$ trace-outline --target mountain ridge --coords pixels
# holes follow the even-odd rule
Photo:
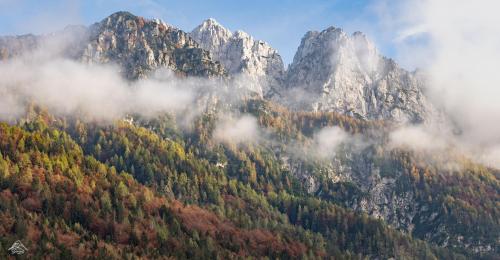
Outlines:
[[[96,63],[103,64],[111,62],[116,63],[122,68],[124,76],[128,79],[134,79],[146,77],[150,73],[161,67],[166,67],[182,75],[217,77],[227,75],[223,67],[217,62],[211,60],[208,52],[202,49],[184,32],[157,19],[146,19],[121,10],[88,27],[79,27],[69,28],[54,34],[34,36],[3,37],[0,41],[0,52],[6,59],[24,53],[28,53],[39,47],[44,47],[45,42],[56,41],[64,44],[58,52],[62,52],[63,56],[89,63]]]
[[[271,47],[268,43],[255,39],[245,32],[238,30],[233,33],[220,24],[214,18],[209,18],[190,32],[190,36],[199,43],[201,47],[207,50],[213,55],[214,59],[221,62],[226,68],[230,74],[244,76],[247,81],[254,85],[249,87],[261,96],[266,96],[271,89],[282,82],[285,70],[281,57],[276,50]]]
[[[188,34],[157,19],[148,20],[123,11],[115,13],[86,29],[86,40],[77,39],[71,48],[66,48],[71,53],[70,57],[89,63],[119,63],[127,79],[134,79],[146,76],[159,67],[167,67],[184,75],[203,76],[223,76],[227,74],[241,79],[232,82],[263,97],[280,103],[292,109],[316,111],[334,111],[367,119],[389,119],[400,123],[409,122],[417,123],[434,121],[442,116],[430,102],[424,92],[424,80],[401,68],[393,60],[382,56],[372,42],[362,32],[355,32],[349,36],[340,28],[330,27],[320,32],[310,31],[304,35],[291,64],[285,69],[279,53],[268,44],[238,30],[233,33],[212,18],[207,19]],[[47,36],[18,36],[0,38],[0,58],[7,58],[20,53],[26,49],[32,49]],[[74,30],[65,30],[60,35],[72,34]],[[82,28],[78,28],[77,33],[81,33]]]
[[[367,119],[386,119],[401,123],[431,123],[442,121],[443,115],[433,106],[424,93],[424,80],[398,66],[394,60],[384,57],[363,32],[355,32],[348,36],[342,29],[332,26],[322,31],[309,31],[303,37],[291,64],[285,69],[280,57],[270,61],[278,66],[272,66],[270,70],[267,61],[258,60],[258,57],[267,57],[269,53],[279,53],[264,42],[256,41],[246,33],[239,31],[233,33],[220,24],[214,19],[210,18],[194,29],[190,34],[205,49],[211,52],[214,58],[226,66],[230,74],[237,75],[241,74],[250,75],[252,79],[267,78],[267,81],[253,80],[254,84],[261,85],[249,87],[259,94],[280,103],[292,109],[318,111],[334,111]],[[264,56],[261,50],[250,46],[264,45]],[[244,39],[250,43],[243,46],[237,45]]]
[[[424,95],[422,82],[411,74],[398,66],[393,60],[383,57],[372,42],[363,34],[358,31],[349,36],[341,28],[330,27],[320,32],[311,31],[305,34],[289,68],[285,85],[282,92],[297,90],[303,90],[310,95],[298,100],[299,108],[311,110],[336,111],[343,113],[347,113],[369,119],[387,119],[399,122],[410,122],[417,123],[432,120],[436,113],[432,105]],[[285,99],[291,97],[285,95]]]

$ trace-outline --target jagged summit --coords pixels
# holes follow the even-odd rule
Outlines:
[[[189,35],[193,38],[199,43],[201,47],[207,49],[215,59],[219,56],[223,56],[219,52],[229,40],[232,36],[232,32],[227,29],[221,25],[213,18],[209,18],[202,23],[193,30]],[[225,69],[229,69],[227,65]]]
[[[308,110],[334,111],[368,119],[388,119],[398,122],[423,122],[431,119],[435,111],[423,93],[423,83],[411,73],[401,68],[393,61],[382,56],[373,42],[360,32],[349,35],[340,28],[330,27],[320,32],[314,31],[307,32],[301,41],[292,63],[289,67],[282,93],[282,102],[295,109]]]
[[[107,18],[121,18],[119,17],[126,19],[134,19],[139,17],[127,11],[118,11],[108,16]]]
[[[267,43],[254,38],[242,30],[232,32],[212,18],[207,19],[188,34],[158,19],[149,20],[120,10],[88,28],[75,27],[60,34],[68,38],[80,35],[68,48],[71,57],[89,63],[115,63],[122,66],[125,75],[131,79],[141,78],[157,68],[166,67],[185,75],[207,76],[222,75],[226,72],[242,79],[235,83],[261,96],[274,99],[296,110],[311,110],[334,111],[367,119],[386,119],[401,122],[421,122],[433,117],[435,112],[422,91],[424,84],[415,73],[408,72],[401,68],[392,60],[382,56],[372,41],[364,34],[360,32],[349,34],[339,28],[331,26],[322,31],[310,31],[305,34],[287,72],[279,53]],[[39,44],[40,38],[35,36],[0,38],[0,58],[8,58],[30,49]]]
[[[246,83],[246,87],[256,92],[262,96],[266,95],[273,86],[277,86],[281,84],[285,70],[281,57],[276,50],[271,47],[268,43],[262,41],[256,40],[247,33],[240,30],[232,32],[210,17],[194,29],[189,35],[198,42],[202,48],[209,51],[214,59],[221,62],[229,73],[245,77]]]
[[[134,15],[128,12],[116,12],[98,23],[91,26],[90,30],[89,42],[82,54],[82,60],[90,63],[94,62],[101,63],[114,62],[122,65],[128,78],[139,78],[145,76],[149,72],[160,67],[167,67],[177,72],[188,75],[207,76],[220,75],[224,74],[223,68],[217,63],[211,60],[208,52],[201,49],[195,41],[186,33],[174,27],[168,25],[159,19],[149,20]]]
[[[202,24],[206,25],[207,26],[220,26],[222,27],[215,18],[209,18],[205,20]]]
[[[220,63],[212,60],[208,51],[204,50],[185,32],[167,24],[159,19],[146,19],[125,11],[119,11],[88,27],[80,26],[68,26],[64,30],[46,35],[35,36],[31,35],[8,37],[0,37],[0,60],[14,57],[24,53],[28,53],[49,43],[58,41],[57,52],[66,57],[88,63],[113,63],[121,66],[124,76],[129,79],[136,79],[145,77],[151,72],[161,67],[169,68],[180,75],[201,76],[226,76],[224,69]]]
[[[230,31],[225,28],[214,18],[208,18],[202,22],[203,23],[199,25],[196,27],[210,28],[210,27],[214,28],[215,27],[220,28],[224,30]]]

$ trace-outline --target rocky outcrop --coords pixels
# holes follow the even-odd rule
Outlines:
[[[321,32],[308,32],[303,38],[293,61],[288,70],[286,80],[281,92],[281,102],[294,109],[307,110],[333,111],[367,119],[388,119],[398,122],[422,122],[431,119],[435,111],[424,95],[422,81],[412,73],[400,68],[393,60],[382,57],[372,42],[368,40],[364,34],[357,32],[349,36],[340,29],[331,27]]]
[[[223,66],[218,62],[211,60],[209,52],[202,49],[188,34],[157,19],[149,20],[131,14],[127,12],[116,12],[99,23],[94,24],[87,28],[83,26],[68,26],[62,31],[50,34],[37,36],[31,35],[7,37],[0,37],[0,59],[6,59],[26,53],[35,52],[40,49],[53,55],[58,55],[82,61],[88,63],[113,63],[121,66],[124,76],[129,79],[136,79],[144,77],[150,72],[163,67],[169,68],[180,75],[201,76],[209,77],[226,75]]]
[[[340,186],[345,185],[351,189],[348,196],[328,199],[337,199],[340,203],[349,208],[366,213],[374,217],[382,220],[394,227],[404,232],[411,233],[414,225],[413,220],[417,213],[418,207],[415,203],[414,193],[408,189],[402,189],[399,187],[402,176],[397,174],[389,176],[381,174],[382,170],[380,165],[374,163],[374,159],[381,160],[381,158],[376,158],[370,148],[360,152],[354,152],[347,148],[333,157],[327,160],[317,160],[310,158],[306,160],[302,157],[286,155],[281,155],[281,160],[285,169],[295,176],[302,180],[309,193],[323,196],[322,192],[317,180],[320,176],[324,176],[340,187]]]
[[[269,93],[270,89],[282,83],[284,72],[284,67],[283,62],[278,52],[265,42],[256,39],[242,31],[237,31],[233,33],[218,23],[213,19],[208,19],[198,26],[190,33],[191,37],[199,43],[202,48],[210,52],[214,60],[221,62],[229,73],[241,78],[241,83],[247,88],[263,96]]]
[[[211,60],[208,52],[200,48],[196,42],[186,33],[159,20],[148,20],[133,15],[127,12],[118,12],[91,26],[88,45],[83,51],[81,59],[86,62],[106,63],[111,62],[120,64],[123,68],[127,77],[132,79],[144,77],[147,73],[160,67],[167,67],[181,74],[200,76],[219,76],[224,74],[223,67],[218,63]]]

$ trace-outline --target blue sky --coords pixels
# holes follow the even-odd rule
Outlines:
[[[392,36],[382,30],[379,13],[380,7],[378,0],[310,0],[306,1],[292,0],[271,1],[267,0],[238,1],[232,0],[207,0],[201,1],[185,0],[181,1],[161,0],[68,0],[64,1],[52,0],[43,1],[35,0],[0,0],[0,35],[6,35],[32,33],[45,33],[61,29],[68,24],[81,24],[88,25],[101,20],[115,11],[125,10],[147,18],[161,18],[166,22],[186,31],[190,31],[208,17],[212,17],[231,30],[240,29],[247,32],[256,38],[268,42],[280,52],[286,64],[291,61],[303,35],[310,30],[321,30],[331,26],[341,27],[348,32],[363,31],[375,42],[384,54],[390,57],[394,55],[394,49],[390,40]]]

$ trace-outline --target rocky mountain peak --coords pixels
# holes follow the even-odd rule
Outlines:
[[[231,34],[231,32],[225,28],[214,18],[208,18],[200,25],[199,26],[206,28],[215,28],[226,31],[227,33]]]
[[[190,33],[190,36],[199,43],[202,48],[210,52],[214,60],[221,62],[230,74],[241,76],[245,78],[245,87],[264,97],[273,86],[279,85],[282,81],[285,69],[281,57],[276,50],[271,47],[268,43],[256,40],[244,31],[238,30],[233,33],[221,25],[213,19],[207,19]]]
[[[90,63],[115,63],[122,67],[124,75],[131,79],[146,77],[150,72],[162,67],[167,67],[182,75],[211,76],[225,75],[226,71],[234,77],[243,79],[234,81],[237,87],[245,88],[263,97],[271,97],[294,109],[301,110],[333,111],[368,119],[387,119],[399,122],[421,122],[433,118],[434,110],[423,93],[423,82],[418,76],[399,67],[393,60],[383,57],[377,49],[375,44],[364,34],[358,31],[350,35],[338,27],[330,27],[322,31],[310,31],[305,34],[291,64],[286,72],[281,58],[277,51],[264,41],[257,40],[242,30],[232,32],[212,18],[206,20],[188,34],[158,19],[149,20],[134,15],[128,12],[117,12],[88,28],[82,27],[69,27],[61,32],[46,36],[30,36],[4,37],[0,38],[0,59],[6,59],[32,49],[48,38],[55,37],[63,38],[65,42],[71,42],[63,50],[65,55]]]
[[[422,82],[411,73],[399,67],[395,62],[380,55],[374,43],[367,38],[362,32],[355,32],[350,36],[340,28],[330,27],[320,32],[312,31],[305,34],[289,68],[282,93],[282,102],[296,109],[334,111],[368,119],[388,119],[398,122],[420,122],[429,120],[435,112],[423,93]],[[303,95],[296,95],[299,91]]]
[[[193,38],[199,43],[201,47],[209,51],[214,58],[220,57],[224,54],[220,53],[220,52],[227,43],[232,37],[232,32],[225,28],[221,25],[213,18],[209,18],[191,32],[190,35]],[[225,63],[224,66],[229,69]]]
[[[41,53],[45,56],[60,56],[81,61],[87,63],[112,63],[121,66],[123,75],[129,79],[136,79],[146,77],[151,72],[161,67],[169,68],[180,75],[217,77],[227,75],[220,63],[212,60],[208,51],[204,50],[186,33],[170,25],[159,19],[146,19],[124,11],[114,13],[89,27],[81,26],[68,26],[60,31],[44,35],[4,36],[0,38],[0,60],[7,59],[22,55],[31,55],[31,53]]]
[[[247,39],[254,40],[252,36],[251,36],[247,33],[241,30],[237,30],[236,32],[235,30],[234,37],[242,39]]]
[[[89,63],[105,63],[112,62],[121,64],[127,78],[140,78],[145,76],[151,71],[161,67],[167,67],[181,74],[187,75],[208,76],[223,75],[224,71],[221,65],[211,60],[208,52],[200,48],[198,44],[186,33],[157,19],[151,20],[136,16],[128,12],[117,12],[90,27],[89,41],[82,54],[82,60]]]

